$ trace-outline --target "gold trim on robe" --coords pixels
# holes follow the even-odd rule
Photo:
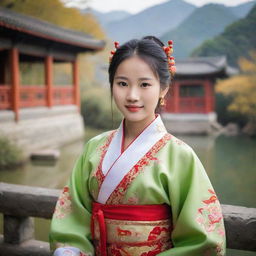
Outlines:
[[[173,247],[171,239],[171,235],[173,227],[171,219],[170,207],[166,205],[116,205],[105,205],[96,203],[97,207],[94,203],[94,208],[92,218],[92,232],[95,251],[97,256],[105,256],[109,255],[114,256],[154,256]]]

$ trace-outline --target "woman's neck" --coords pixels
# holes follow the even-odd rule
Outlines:
[[[124,122],[124,129],[125,139],[133,139],[137,137],[152,121],[157,117],[155,116],[151,118],[147,120],[146,120],[143,122],[130,122],[126,120]]]

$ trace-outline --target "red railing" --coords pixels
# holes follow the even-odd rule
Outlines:
[[[0,110],[9,109],[11,108],[11,87],[7,85],[0,85]]]
[[[47,106],[47,94],[46,96],[47,91],[45,86],[32,85],[26,86],[28,85],[23,85],[19,87],[20,92],[19,105],[22,108],[40,106]],[[57,86],[53,88],[53,105],[59,105],[74,104],[74,86]],[[12,109],[12,103],[11,86],[7,85],[0,85],[0,110],[8,109]]]
[[[179,102],[179,112],[182,113],[204,113],[206,112],[205,103],[205,98],[201,97],[180,97]]]
[[[20,107],[27,107],[42,106],[46,106],[46,88],[43,86],[28,86],[22,85],[20,88]]]
[[[70,86],[57,86],[53,88],[53,104],[56,105],[74,104],[74,87]]]

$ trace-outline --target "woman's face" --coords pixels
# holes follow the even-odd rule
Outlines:
[[[123,61],[118,67],[115,74],[113,84],[113,97],[117,106],[123,115],[127,122],[139,122],[143,125],[147,124],[155,118],[155,109],[157,105],[158,101],[160,97],[164,97],[168,90],[168,88],[162,91],[160,85],[159,79],[155,76],[150,67],[146,62],[137,56],[133,56]]]

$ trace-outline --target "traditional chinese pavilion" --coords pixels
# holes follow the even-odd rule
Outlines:
[[[168,96],[165,112],[163,117],[168,128],[171,132],[179,134],[201,134],[210,133],[218,127],[217,118],[215,111],[215,91],[214,87],[217,79],[225,78],[236,73],[236,70],[228,66],[227,61],[225,56],[219,56],[217,57],[198,57],[181,60],[177,60],[176,63],[177,70],[174,81],[172,85],[171,92]]]
[[[83,137],[83,124],[79,109],[80,105],[79,87],[78,64],[77,57],[79,53],[86,52],[95,52],[103,49],[106,43],[101,40],[97,40],[89,35],[57,26],[34,18],[16,13],[7,9],[0,8],[0,133],[10,137],[23,146],[35,149],[52,145],[59,145]],[[21,83],[20,74],[20,65],[25,62],[32,64],[41,63],[44,71],[43,82],[42,84],[29,85]],[[71,82],[62,86],[54,84],[54,65],[57,63],[68,63],[71,67]]]

